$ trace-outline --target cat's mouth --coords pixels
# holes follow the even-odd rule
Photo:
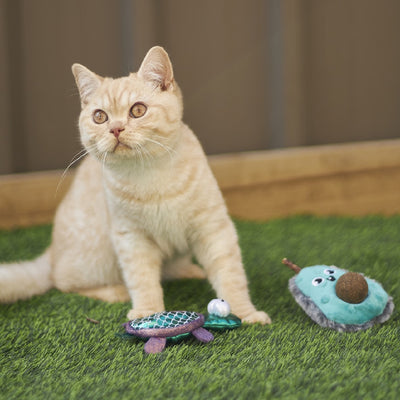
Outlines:
[[[119,150],[122,149],[120,150],[126,149],[133,150],[131,149],[133,148],[128,145],[118,140],[118,141],[114,147],[112,151],[114,153]]]

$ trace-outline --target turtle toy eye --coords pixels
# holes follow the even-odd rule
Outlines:
[[[312,284],[313,286],[317,286],[321,285],[324,281],[324,279],[325,278],[317,277],[312,280]]]
[[[221,317],[227,317],[230,313],[230,308],[229,303],[222,299],[214,299],[209,302],[207,309],[209,313],[210,314]]]

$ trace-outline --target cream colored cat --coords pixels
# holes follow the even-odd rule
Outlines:
[[[82,109],[79,121],[81,140],[89,155],[79,167],[71,188],[59,207],[55,219],[51,246],[43,255],[34,261],[0,267],[0,302],[10,302],[43,293],[53,287],[65,292],[73,292],[107,301],[132,301],[133,308],[128,313],[129,320],[164,310],[161,278],[208,278],[219,297],[229,302],[233,312],[247,322],[270,323],[268,315],[255,309],[250,300],[236,232],[200,144],[192,132],[181,120],[183,111],[181,92],[174,79],[172,67],[167,54],[161,47],[154,47],[147,54],[138,72],[119,79],[103,78],[76,63],[72,68],[80,94]],[[196,257],[203,269],[191,263],[192,254]]]

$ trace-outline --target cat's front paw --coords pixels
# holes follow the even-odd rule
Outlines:
[[[261,311],[255,311],[251,313],[242,318],[242,322],[247,323],[252,323],[250,324],[256,323],[260,323],[263,325],[272,323],[270,317],[265,312]]]
[[[127,317],[130,321],[131,320],[145,317],[151,315],[155,313],[160,312],[159,310],[150,310],[136,309],[132,309],[128,312]]]

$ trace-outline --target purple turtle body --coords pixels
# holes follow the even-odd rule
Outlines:
[[[202,327],[205,321],[204,315],[194,312],[182,311],[159,312],[146,317],[135,319],[124,324],[126,332],[134,336],[141,338],[149,338],[144,347],[146,353],[157,353],[162,351],[165,347],[167,338],[176,336],[188,333],[192,333],[199,341],[206,343],[213,340],[213,335]]]

